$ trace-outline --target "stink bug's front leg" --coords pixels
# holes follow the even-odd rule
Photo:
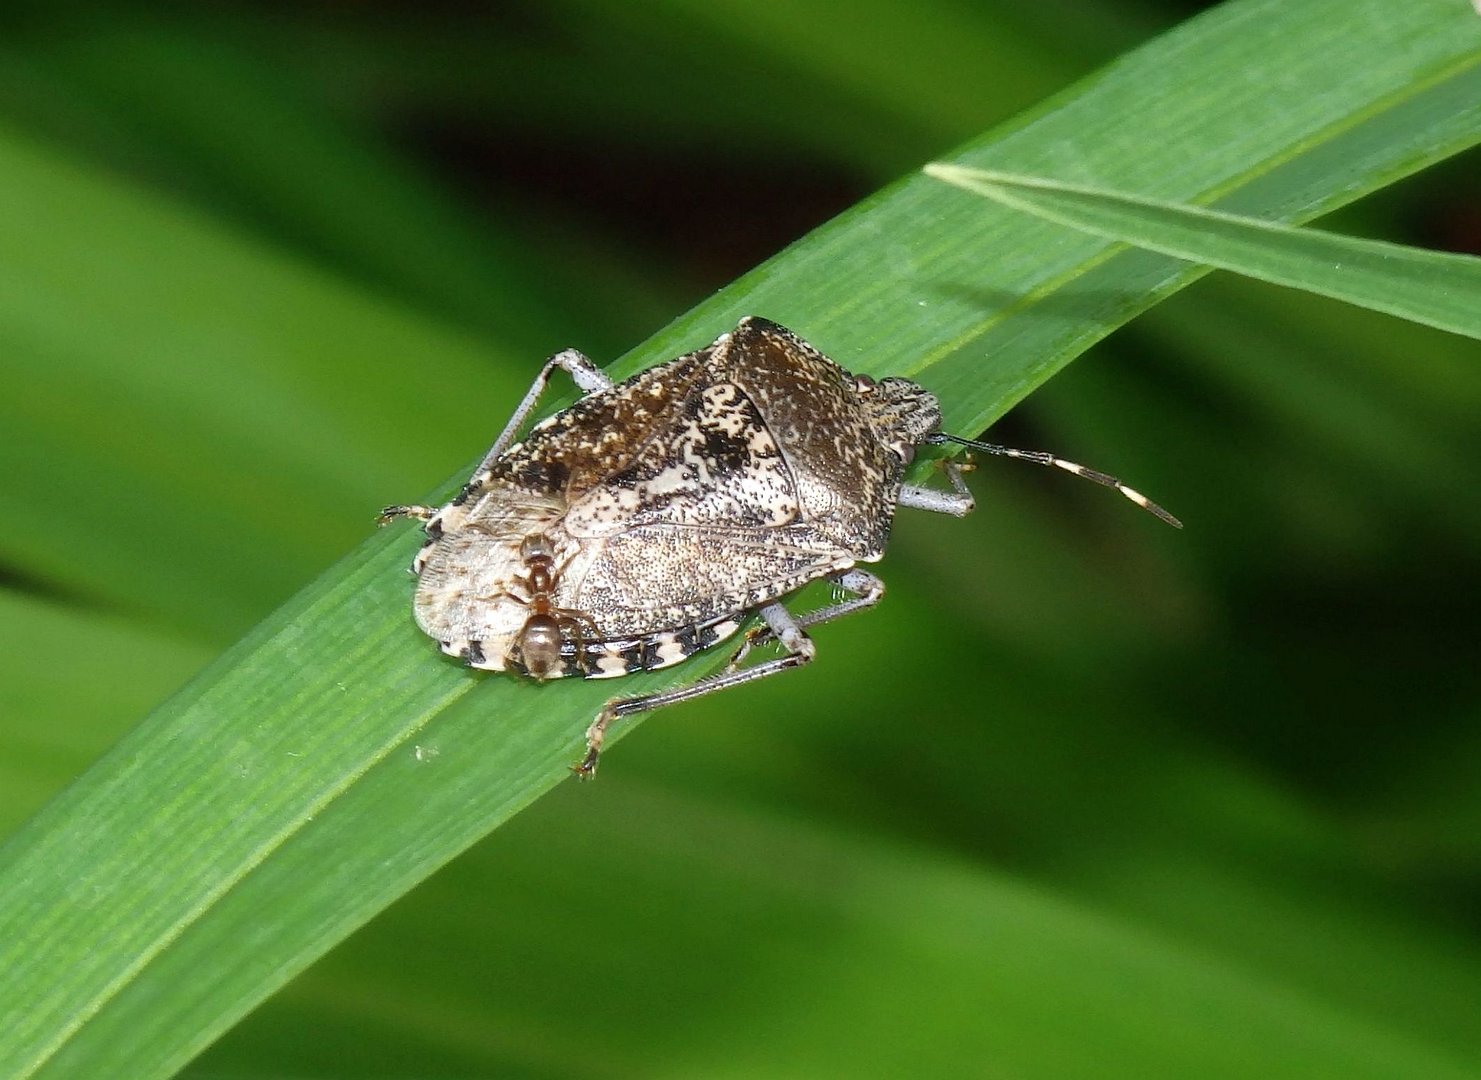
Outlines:
[[[804,665],[814,659],[816,647],[794,617],[777,601],[760,608],[758,613],[771,635],[787,650],[784,655],[741,670],[732,670],[671,690],[608,702],[586,732],[587,751],[582,760],[571,768],[580,779],[588,779],[595,773],[606,730],[618,719],[689,700]]]
[[[552,371],[558,367],[568,372],[576,384],[585,394],[610,389],[615,383],[594,362],[576,349],[566,349],[548,358],[496,441],[475,471],[475,475],[482,472],[507,450],[517,433],[536,406],[548,383]]]
[[[898,500],[900,506],[921,509],[963,517],[970,513],[975,507],[975,501],[961,474],[976,467],[969,461],[959,462],[943,458],[938,465],[946,475],[953,490],[948,492],[917,485],[902,485]]]
[[[808,628],[868,608],[879,602],[885,591],[884,582],[874,575],[859,569],[852,569],[839,574],[831,575],[829,579],[838,589],[853,594],[851,598],[839,601],[829,606],[794,617],[797,628]],[[727,665],[727,672],[736,672],[752,649],[770,642],[775,636],[770,626],[764,624],[748,631]]]

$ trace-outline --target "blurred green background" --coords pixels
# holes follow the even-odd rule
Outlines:
[[[1174,534],[1100,489],[1009,462],[986,462],[972,478],[981,511],[965,522],[903,514],[882,572],[891,593],[878,611],[819,631],[820,662],[808,671],[662,713],[612,755],[598,784],[563,786],[425,884],[289,986],[190,1067],[198,1076],[1115,1075],[1119,1044],[1161,1043],[1169,1070],[1214,1056],[1241,1076],[1241,1031],[1215,1047],[1183,1047],[1177,1029],[1141,1031],[1169,986],[1217,985],[1321,1041],[1373,1047],[1376,1076],[1481,1060],[1481,724],[1481,504],[1474,495],[1481,383],[1476,343],[1219,275],[1158,306],[1067,370],[993,431],[996,441],[1052,450],[1125,477],[1188,522]],[[606,361],[833,214],[1193,13],[1193,3],[860,3],[841,21],[827,4],[561,1],[541,4],[13,5],[0,23],[0,822],[10,831],[196,670],[366,535],[379,505],[426,494],[477,458],[546,354],[570,345]],[[1474,151],[1345,211],[1332,227],[1453,250],[1481,250]],[[943,958],[966,939],[1002,958],[993,980],[965,981]]]

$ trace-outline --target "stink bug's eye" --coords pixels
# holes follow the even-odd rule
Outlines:
[[[856,390],[862,394],[872,393],[877,385],[876,380],[870,376],[865,374],[857,374],[854,376]]]

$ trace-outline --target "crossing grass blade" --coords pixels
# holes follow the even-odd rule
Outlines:
[[[1347,236],[1155,200],[1047,179],[934,163],[922,170],[929,176],[1047,220],[1099,237],[1276,284],[1297,288],[1473,338],[1481,338],[1481,258]]]

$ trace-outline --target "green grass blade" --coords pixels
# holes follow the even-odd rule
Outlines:
[[[400,529],[371,539],[212,666],[0,850],[0,1011],[12,1018],[0,1049],[0,1075],[60,1077],[168,1075],[282,983],[415,883],[561,779],[585,725],[611,687],[478,679],[441,660],[408,623],[405,566],[416,541]],[[1097,182],[1185,202],[1226,194],[1282,219],[1314,214],[1474,142],[1474,125],[1456,116],[1449,97],[1481,56],[1481,25],[1448,2],[1234,2],[1147,47],[1025,121],[970,146],[960,158]],[[1092,342],[1195,275],[1185,264],[1064,232],[1015,212],[986,212],[926,178],[911,178],[806,239],[644,345],[621,364],[623,371],[698,344],[750,310],[790,323],[851,369],[916,375],[945,397],[952,426],[969,430],[1004,411]],[[1180,137],[1117,128],[1128,117],[1157,117]],[[646,690],[696,676],[701,664],[633,684]],[[1137,1048],[1156,1057],[1154,1032]]]
[[[934,163],[923,169],[927,175],[1038,217],[1097,236],[1280,285],[1302,289],[1459,334],[1481,338],[1481,258],[1335,234],[1046,179]]]

